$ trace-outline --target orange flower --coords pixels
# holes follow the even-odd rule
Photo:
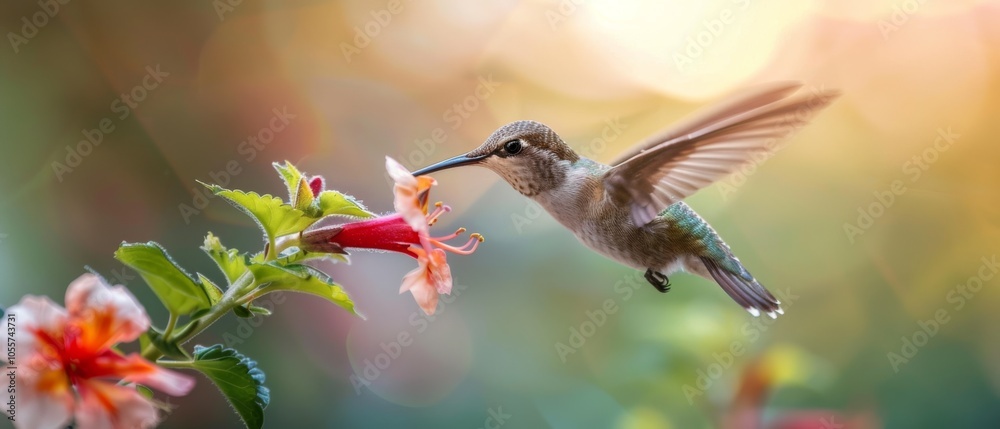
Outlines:
[[[443,243],[465,232],[463,228],[448,236],[434,237],[429,236],[429,227],[435,223],[441,215],[450,211],[450,207],[437,202],[434,210],[428,214],[429,188],[437,183],[430,177],[415,177],[399,163],[387,157],[386,169],[394,181],[394,205],[396,213],[367,220],[305,231],[300,238],[300,244],[305,251],[331,253],[344,253],[350,248],[387,250],[406,254],[418,260],[419,267],[404,277],[400,293],[410,291],[423,311],[428,314],[434,314],[439,294],[449,294],[452,288],[451,272],[446,260],[446,252],[465,255],[473,253],[483,240],[481,235],[473,233],[464,245],[457,247]]]
[[[450,269],[446,261],[446,253],[441,249],[433,249],[429,254],[421,248],[414,247],[410,249],[419,256],[417,256],[419,266],[405,276],[400,289],[400,294],[409,290],[420,307],[426,314],[431,315],[435,312],[440,293],[449,294],[452,286],[452,279]]]
[[[386,157],[386,168],[389,175],[394,181],[394,208],[407,222],[415,231],[427,233],[426,217],[428,212],[429,189],[437,183],[435,179],[427,176],[414,177],[407,169],[392,158]]]
[[[17,327],[15,338],[17,353],[11,369],[15,370],[18,411],[13,425],[20,429],[65,428],[73,419],[77,429],[118,428],[145,428],[155,426],[158,421],[157,410],[153,403],[138,393],[133,386],[117,385],[118,381],[146,385],[175,396],[187,394],[194,385],[194,379],[159,367],[136,354],[124,355],[112,348],[119,343],[133,341],[149,328],[149,320],[144,310],[127,289],[121,286],[108,287],[94,274],[85,274],[70,284],[66,294],[67,309],[62,308],[45,297],[26,296],[16,305],[8,309],[5,319],[14,321]]]

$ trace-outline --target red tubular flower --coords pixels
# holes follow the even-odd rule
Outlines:
[[[161,368],[136,354],[124,355],[114,349],[118,343],[133,341],[149,328],[149,317],[128,290],[121,286],[108,287],[96,275],[86,274],[71,283],[66,294],[66,310],[44,297],[26,296],[16,305],[7,310],[7,317],[15,319],[18,326],[15,338],[18,348],[16,374],[19,412],[13,425],[20,429],[49,429],[64,428],[74,419],[78,429],[113,428],[145,428],[155,426],[158,421],[157,410],[153,403],[138,393],[134,387],[115,384],[119,381],[143,384],[175,396],[186,394],[194,385],[194,378]]]
[[[394,187],[396,213],[368,220],[321,228],[305,232],[301,235],[300,244],[305,251],[331,253],[346,253],[345,249],[373,249],[402,253],[417,259],[419,266],[405,276],[400,292],[410,291],[425,313],[433,315],[440,293],[449,294],[452,288],[452,277],[446,259],[446,252],[466,255],[473,253],[483,240],[481,235],[473,233],[464,245],[456,247],[444,243],[466,232],[463,227],[453,234],[441,237],[430,237],[428,228],[435,223],[441,215],[450,211],[450,207],[437,203],[434,210],[428,214],[429,188],[437,183],[430,177],[415,177],[401,165],[387,157],[387,170],[396,183]]]

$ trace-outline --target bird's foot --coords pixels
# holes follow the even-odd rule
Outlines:
[[[671,286],[669,280],[667,276],[651,269],[647,269],[645,275],[645,279],[656,288],[659,292],[664,293],[669,292]]]

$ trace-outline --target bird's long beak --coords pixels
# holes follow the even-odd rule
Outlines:
[[[418,170],[411,173],[415,176],[418,176],[456,167],[467,165],[474,165],[487,156],[478,156],[460,155],[455,157],[448,159]]]

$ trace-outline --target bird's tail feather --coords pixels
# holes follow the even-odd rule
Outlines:
[[[753,315],[758,316],[762,312],[775,319],[778,314],[783,314],[779,301],[748,273],[735,257],[725,261],[717,261],[709,257],[702,256],[701,259],[708,271],[716,282],[722,287],[729,296]],[[739,270],[727,269],[724,265],[735,265]]]

